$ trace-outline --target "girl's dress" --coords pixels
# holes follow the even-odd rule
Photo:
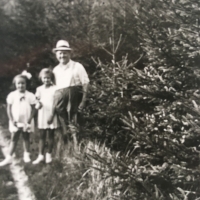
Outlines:
[[[13,115],[13,120],[19,123],[27,124],[29,117],[30,117],[32,108],[31,105],[33,105],[36,103],[36,99],[33,93],[26,91],[23,93],[21,93],[17,90],[12,92],[7,96],[7,104],[8,104],[12,105],[11,109],[12,117]],[[10,132],[16,132],[16,128],[10,120],[9,122],[9,128]],[[32,119],[31,123],[30,132],[34,132],[34,120]]]
[[[38,87],[36,91],[36,96],[42,104],[42,106],[38,111],[38,128],[41,129],[55,129],[59,127],[58,119],[56,115],[54,116],[53,123],[49,125],[47,122],[52,112],[53,103],[53,99],[55,91],[56,91],[56,87],[55,85],[51,85],[51,86],[47,88],[43,85],[39,87]]]

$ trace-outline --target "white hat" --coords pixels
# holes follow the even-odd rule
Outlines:
[[[68,50],[68,51],[72,50],[70,47],[68,42],[64,40],[59,40],[56,45],[56,46],[57,47],[52,50],[55,54],[56,51],[63,50]]]

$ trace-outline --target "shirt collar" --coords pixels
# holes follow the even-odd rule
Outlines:
[[[62,64],[59,65],[61,69],[65,70],[70,68],[71,66],[71,64],[72,60],[70,59],[68,63],[65,65],[60,65]]]

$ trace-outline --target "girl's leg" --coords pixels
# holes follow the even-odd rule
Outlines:
[[[26,152],[30,152],[30,133],[28,132],[22,132],[23,138],[23,143],[24,151]]]
[[[45,146],[46,134],[47,130],[45,129],[40,129],[39,132],[40,132],[39,145],[39,154],[36,160],[32,162],[34,163],[32,164],[38,164],[42,161],[44,160],[44,150]]]
[[[48,151],[47,152],[51,154],[53,149],[54,139],[54,135],[55,129],[49,129],[48,132]]]
[[[47,130],[45,129],[40,129],[40,133],[39,146],[39,155],[44,155],[45,142],[46,138],[46,134]]]
[[[59,134],[58,132],[56,139],[57,137],[56,150],[56,157],[60,159],[61,158],[62,150],[63,145],[64,147],[63,135],[63,131],[61,127],[59,130]]]
[[[11,133],[11,140],[9,150],[9,154],[12,156],[15,151],[19,138],[20,134],[21,131],[18,131],[14,133]]]
[[[31,161],[30,156],[30,133],[28,132],[22,132],[23,138],[24,153],[24,157],[23,158],[25,163],[27,163]]]
[[[51,155],[53,147],[54,139],[54,129],[48,129],[48,150],[46,154],[46,163],[51,163],[52,161],[52,155]]]

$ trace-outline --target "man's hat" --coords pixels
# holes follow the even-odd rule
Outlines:
[[[64,40],[59,40],[56,45],[56,46],[57,47],[52,50],[55,54],[56,52],[57,51],[62,50],[66,50],[71,51],[72,49],[70,47],[68,42]]]

